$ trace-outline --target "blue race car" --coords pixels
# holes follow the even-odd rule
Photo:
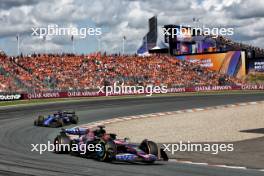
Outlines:
[[[41,115],[34,121],[34,125],[37,126],[54,127],[52,128],[61,127],[70,124],[77,124],[79,120],[79,119],[75,112],[73,111],[58,111],[53,114],[46,117],[45,117]]]

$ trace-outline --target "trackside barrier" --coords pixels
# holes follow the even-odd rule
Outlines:
[[[88,91],[78,91],[58,92],[48,92],[30,93],[26,93],[18,94],[20,93],[10,94],[0,94],[0,101],[11,101],[25,99],[36,99],[57,98],[62,98],[83,97],[93,97],[106,96],[106,93],[98,92],[94,91],[90,91],[86,90]],[[169,88],[167,89],[167,93],[174,93],[195,92],[210,92],[238,90],[264,90],[264,85],[242,85],[240,86],[201,86],[189,87],[173,88]],[[127,94],[121,93],[117,93],[115,94],[111,94],[110,96],[134,95],[136,95],[133,93],[125,93]],[[140,93],[143,94],[147,94],[145,93]]]
[[[212,92],[219,91],[238,90],[264,90],[264,85],[243,85],[239,86],[199,86],[191,87],[173,88],[169,88],[167,89],[167,93],[175,93],[194,92]],[[106,94],[101,92],[91,91],[70,91],[66,92],[47,92],[31,93],[21,94],[22,99],[36,99],[55,98],[62,98],[81,97],[93,97],[106,96]],[[133,95],[135,95],[136,94],[128,93],[126,94],[120,93],[116,94],[112,94],[111,96]],[[140,93],[143,94],[147,94],[145,93]]]

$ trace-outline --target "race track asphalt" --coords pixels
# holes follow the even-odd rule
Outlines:
[[[207,166],[184,164],[169,162],[158,162],[152,165],[124,163],[104,163],[89,159],[60,154],[60,155],[50,152],[46,152],[41,155],[36,152],[31,152],[31,144],[42,143],[47,144],[48,139],[52,141],[60,129],[37,127],[33,127],[33,119],[40,114],[46,115],[57,110],[75,109],[80,117],[80,124],[100,120],[123,116],[144,114],[149,113],[171,111],[189,108],[196,108],[244,102],[264,100],[264,94],[234,94],[232,95],[189,96],[151,97],[127,99],[105,100],[98,100],[92,101],[86,100],[79,102],[72,102],[25,106],[21,107],[3,108],[0,109],[0,175],[43,175],[47,176],[52,175],[65,175],[114,176],[147,175],[156,176],[160,175],[167,176],[256,176],[263,176],[264,172],[252,170],[248,170],[224,168],[219,168],[211,166]]]

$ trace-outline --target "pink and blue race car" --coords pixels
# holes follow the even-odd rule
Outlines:
[[[95,129],[73,128],[64,130],[63,128],[60,133],[60,134],[55,137],[54,142],[55,149],[54,150],[55,153],[69,153],[73,155],[77,155],[90,158],[94,158],[100,161],[104,161],[109,162],[115,161],[138,162],[153,163],[158,160],[162,160],[167,161],[168,157],[164,151],[160,148],[158,146],[155,142],[144,139],[140,144],[133,144],[129,142],[127,138],[123,139],[117,139],[115,134],[109,134],[105,132],[104,126],[99,126]]]

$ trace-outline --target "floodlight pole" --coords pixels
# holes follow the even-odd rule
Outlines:
[[[19,57],[20,53],[20,43],[19,45],[20,41],[20,37],[18,33],[17,36],[17,53]]]
[[[72,51],[74,55],[75,53],[75,51],[74,40],[72,40]]]
[[[125,37],[123,37],[123,43],[122,52],[124,56],[125,50]]]
[[[99,38],[97,38],[98,44],[98,52],[102,53],[101,52],[101,39]]]
[[[146,47],[145,45],[146,49],[146,52],[148,52],[148,39],[147,34],[145,38],[146,42]]]

